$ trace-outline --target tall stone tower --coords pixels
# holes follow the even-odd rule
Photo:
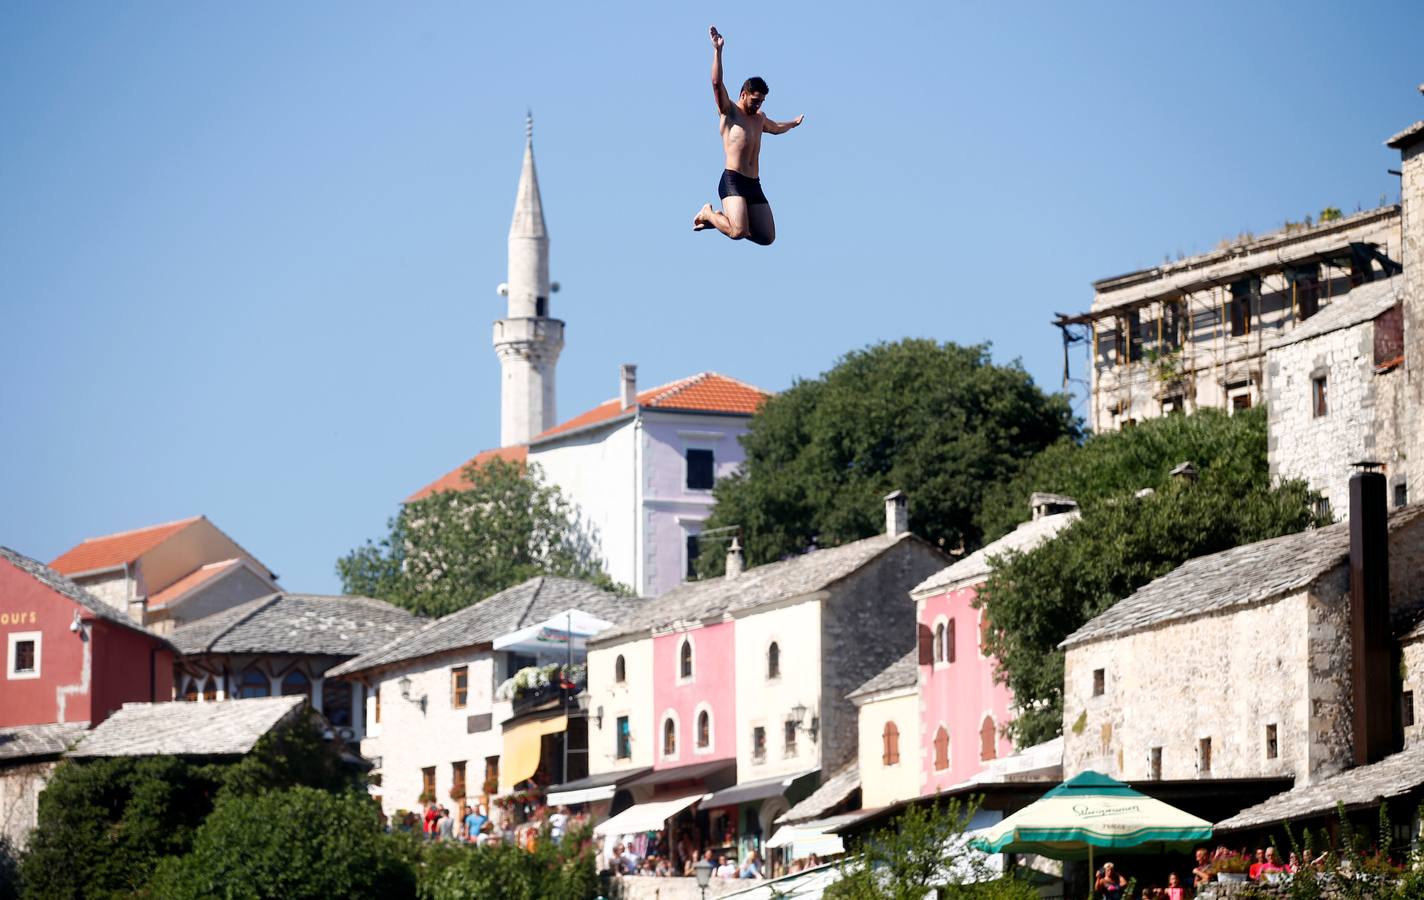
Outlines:
[[[521,445],[556,423],[556,363],[563,346],[564,322],[550,317],[549,298],[560,287],[549,279],[549,247],[532,148],[532,114],[526,121],[526,144],[508,243],[508,281],[498,287],[499,295],[507,297],[507,315],[493,325],[493,344],[501,366],[501,446]]]

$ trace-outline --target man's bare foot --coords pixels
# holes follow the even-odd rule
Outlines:
[[[694,219],[694,231],[698,231],[713,227],[709,217],[713,212],[712,206],[708,203],[703,206]]]

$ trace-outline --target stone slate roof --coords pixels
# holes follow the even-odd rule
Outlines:
[[[847,699],[852,699],[898,688],[916,687],[918,680],[918,652],[917,648],[910,651],[854,690],[846,695]]]
[[[60,756],[71,747],[88,728],[88,722],[82,723],[61,723],[0,728],[0,764],[21,762],[30,759]]]
[[[351,657],[366,653],[418,627],[424,620],[388,603],[360,596],[331,596],[278,593],[256,599],[176,628],[171,638],[184,654],[237,653],[292,653]]]
[[[959,561],[930,576],[914,588],[911,593],[918,598],[968,585],[984,580],[990,573],[992,559],[1014,552],[1024,553],[1047,541],[1080,517],[1077,510],[1040,517],[1021,523],[1015,530]]]
[[[781,824],[816,819],[843,802],[854,791],[861,787],[861,779],[858,764],[854,761],[842,767],[808,796],[785,812],[775,820],[775,824]]]
[[[67,577],[46,565],[8,548],[0,546],[0,559],[7,561],[58,593],[78,604],[97,617],[137,632],[171,649],[175,648],[166,639],[133,621],[124,613],[105,603]]]
[[[1059,645],[1064,648],[1100,639],[1116,637],[1179,620],[1262,602],[1305,588],[1349,560],[1349,523],[1345,522],[1242,546],[1187,561],[1176,569],[1146,585],[1076,630]],[[1424,516],[1424,504],[1398,509],[1389,516],[1390,532]]]
[[[722,577],[682,584],[640,607],[635,618],[621,621],[589,642],[590,646],[598,646],[670,628],[682,623],[705,622],[778,601],[819,591],[853,573],[901,541],[919,539],[907,533],[897,536],[879,535],[833,548],[816,550],[793,558],[752,568],[731,579]]]
[[[77,758],[167,755],[203,756],[240,755],[250,752],[256,741],[290,716],[307,700],[303,695],[231,700],[213,703],[175,702],[126,704],[84,737],[69,755]]]
[[[539,622],[568,609],[576,609],[608,621],[626,618],[634,608],[645,601],[617,596],[583,581],[562,577],[540,576],[499,592],[464,609],[443,617],[369,651],[330,670],[328,676],[349,674],[439,653],[491,642],[498,637]]]
[[[1424,745],[1416,745],[1373,764],[1357,767],[1308,785],[1278,794],[1215,825],[1219,830],[1238,830],[1333,813],[1340,802],[1348,809],[1372,806],[1379,802],[1408,793],[1424,785]]]
[[[1389,138],[1386,142],[1389,147],[1402,150],[1420,140],[1424,140],[1424,121],[1419,121]]]
[[[1404,276],[1393,276],[1358,286],[1333,301],[1325,308],[1285,335],[1268,345],[1267,349],[1276,349],[1373,320],[1402,301],[1404,290]]]

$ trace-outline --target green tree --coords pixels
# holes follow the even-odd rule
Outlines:
[[[556,845],[545,830],[532,852],[507,844],[465,848],[460,852],[445,855],[440,866],[428,866],[422,874],[419,891],[420,900],[478,900],[497,896],[505,900],[586,900],[600,894],[591,839],[591,824],[572,830]]]
[[[826,900],[922,900],[932,888],[938,897],[980,900],[1032,900],[1038,896],[1037,890],[1010,874],[995,877],[985,856],[968,848],[965,833],[978,808],[977,802],[963,804],[953,799],[946,804],[911,805],[890,825],[866,837],[842,865],[842,879],[829,887],[825,893]]]
[[[188,852],[196,832],[219,798],[246,798],[273,788],[302,784],[336,791],[354,786],[360,778],[341,764],[337,747],[321,740],[309,711],[291,725],[265,735],[248,755],[236,762],[204,763],[168,756],[139,758],[127,757],[61,762],[39,799],[38,823],[21,864],[23,895],[28,898],[82,897],[97,898],[128,896],[144,887],[161,860]]]
[[[609,589],[624,590],[610,580],[598,560],[596,538],[557,487],[544,482],[536,465],[526,467],[498,459],[464,469],[468,490],[440,492],[408,504],[388,524],[391,533],[378,544],[368,542],[336,562],[345,592],[379,598],[426,616],[439,616],[454,612],[499,591],[541,574],[581,578]]]
[[[977,545],[981,534],[974,520],[986,486],[1013,475],[1027,459],[1062,438],[1076,436],[1076,427],[1064,397],[1043,394],[1019,364],[994,365],[985,346],[962,346],[923,339],[908,339],[850,352],[819,378],[802,381],[763,404],[742,441],[746,460],[740,472],[719,482],[715,489],[716,507],[706,527],[737,526],[749,565],[761,564],[803,551],[814,542],[827,547],[867,537],[883,531],[882,496],[897,488],[909,494],[910,526],[915,533],[946,548]],[[708,546],[698,561],[700,575],[720,574],[725,555]]]
[[[222,798],[197,831],[190,853],[163,861],[153,881],[152,894],[175,900],[201,900],[218,897],[230,900],[298,900],[302,898],[394,898],[415,896],[415,877],[396,842],[383,833],[375,803],[360,793],[334,794],[305,786],[244,797],[234,794]]]
[[[1263,412],[1231,417],[1208,412],[1151,421],[1129,431],[1092,437],[1079,449],[1055,448],[1028,467],[1029,477],[1016,486],[1021,495],[1032,485],[1080,497],[1082,517],[1076,524],[1028,553],[1011,553],[992,561],[993,570],[977,597],[990,622],[988,647],[998,662],[998,676],[1013,690],[1020,713],[1009,728],[1019,746],[1034,744],[1062,733],[1063,654],[1057,645],[1073,631],[1132,592],[1192,558],[1301,530],[1318,522],[1312,509],[1315,496],[1301,481],[1271,485],[1267,468]],[[1173,464],[1197,455],[1198,480],[1166,477]],[[1156,486],[1153,494],[1135,496],[1142,486]]]

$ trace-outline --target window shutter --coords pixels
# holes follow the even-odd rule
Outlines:
[[[929,626],[922,623],[918,625],[918,653],[920,665],[931,665],[933,661],[933,634]]]

